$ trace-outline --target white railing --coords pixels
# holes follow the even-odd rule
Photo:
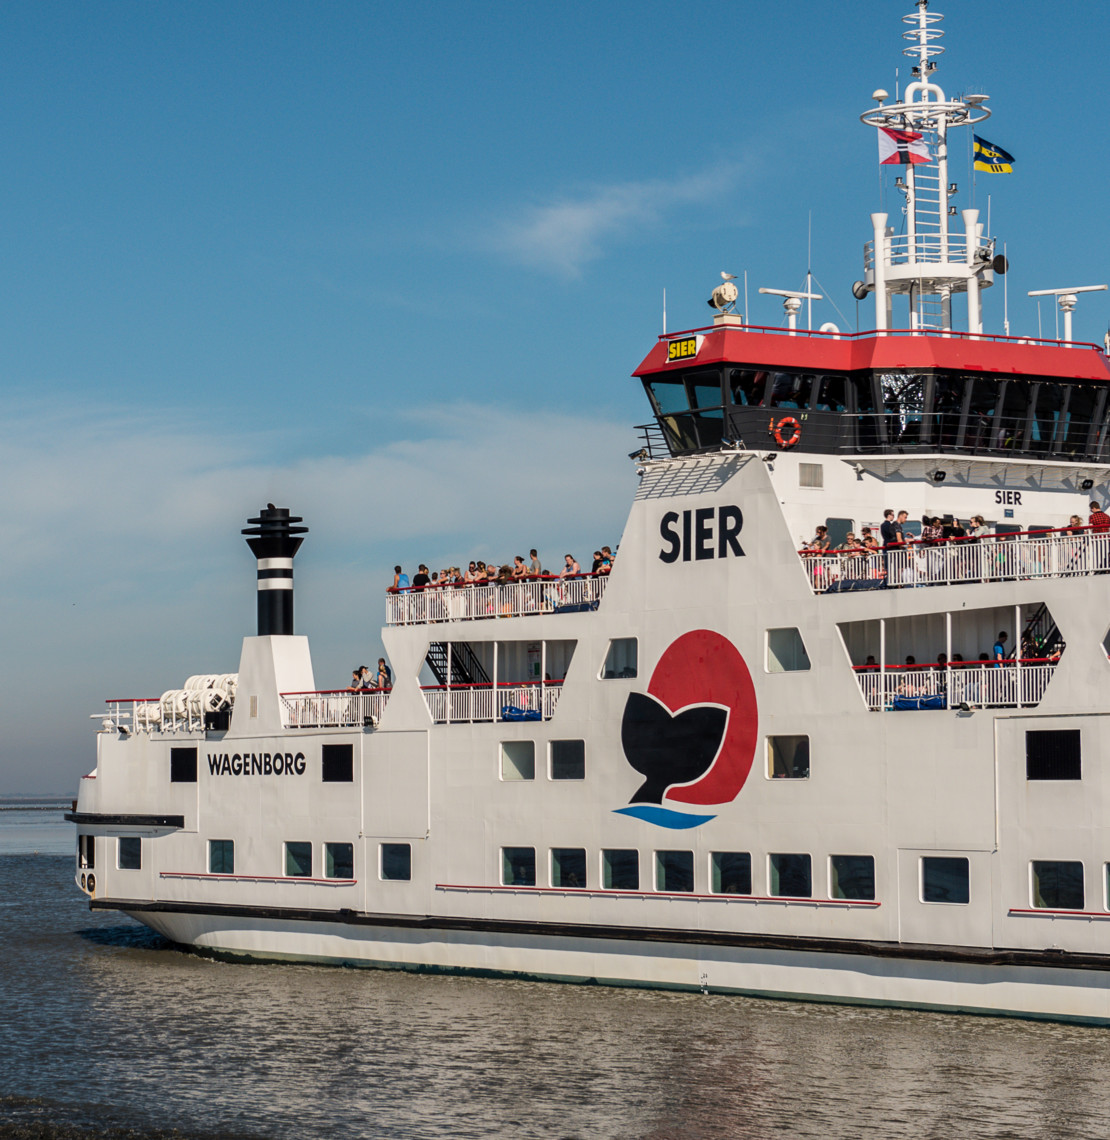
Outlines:
[[[993,663],[874,668],[855,667],[855,675],[866,704],[872,712],[919,708],[959,708],[963,703],[972,708],[1022,708],[1036,706],[1042,699],[1055,670],[1056,662],[1040,658]]]
[[[281,694],[284,728],[357,727],[375,727],[381,717],[389,698],[389,690],[377,689],[361,691],[344,690]]]
[[[553,715],[561,692],[562,681],[549,682],[500,683],[495,687],[489,684],[423,686],[422,690],[430,715],[435,723],[460,723],[491,722],[499,720],[534,719],[550,720]]]
[[[1082,576],[1110,570],[1110,532],[1060,533],[1023,532],[1020,536],[992,536],[978,540],[954,539],[934,544],[910,543],[871,553],[865,551],[815,555],[807,551],[799,551],[809,582],[815,593],[838,592],[868,587],[905,588],[934,585]]]
[[[160,698],[113,698],[106,701],[107,713],[103,720],[110,721],[113,729],[160,734],[202,733],[213,724],[213,714],[222,714],[221,719],[230,717],[230,703],[224,698],[216,698],[210,693],[173,691]],[[93,719],[101,719],[97,713]]]
[[[942,239],[941,233],[925,233],[892,235],[886,239],[889,252],[887,264],[926,263],[965,263],[967,250],[966,235],[950,233]],[[864,247],[864,268],[868,270],[874,268],[874,241],[868,241]],[[978,243],[977,249],[989,250],[991,246],[987,243]]]
[[[387,594],[386,625],[406,625],[522,616],[546,613],[569,612],[596,607],[604,593],[608,578],[607,574],[590,574],[564,579],[549,577],[483,585],[465,584],[405,589]]]

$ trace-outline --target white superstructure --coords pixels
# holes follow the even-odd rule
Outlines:
[[[97,736],[97,767],[80,782],[77,880],[95,907],[121,910],[179,942],[211,953],[970,1010],[1110,1022],[1110,734],[1107,730],[1110,530],[1088,507],[1110,497],[1110,366],[1100,348],[1063,341],[1019,341],[983,333],[978,294],[1004,268],[973,211],[949,234],[947,131],[985,118],[982,96],[950,100],[934,80],[938,16],[922,0],[907,21],[918,74],[895,104],[881,91],[865,123],[921,136],[930,161],[905,165],[906,233],[896,235],[878,214],[859,289],[876,294],[876,330],[863,334],[751,328],[729,310],[709,327],[661,337],[637,370],[655,415],[637,457],[640,480],[612,573],[388,593],[383,638],[395,679],[391,690],[317,692],[307,639],[293,634],[292,562],[304,531],[286,509],[269,505],[246,532],[258,562],[258,636],[245,638],[237,673],[207,674],[150,701],[111,700]],[[880,552],[845,540],[882,527],[886,508],[908,512],[901,540],[889,533]],[[842,550],[800,549],[819,523]],[[953,328],[951,296],[967,294],[968,330]],[[896,328],[897,296],[908,297],[906,328]],[[946,537],[918,543],[924,519]],[[959,536],[980,515],[985,534]]]

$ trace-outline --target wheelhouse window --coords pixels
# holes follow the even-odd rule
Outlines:
[[[1032,904],[1034,908],[1084,910],[1084,875],[1082,861],[1032,861],[1031,868]]]

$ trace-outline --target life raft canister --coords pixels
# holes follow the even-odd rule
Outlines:
[[[801,426],[796,418],[788,416],[779,421],[774,431],[774,437],[780,448],[787,449],[794,447],[799,442],[801,435]],[[784,431],[788,428],[793,428],[793,433],[788,438],[784,438]]]

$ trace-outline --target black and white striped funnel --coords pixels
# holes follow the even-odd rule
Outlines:
[[[288,509],[268,504],[256,518],[247,519],[251,525],[241,531],[247,537],[247,543],[257,560],[258,585],[257,602],[258,636],[290,635],[294,633],[293,582],[293,559],[303,540],[302,535],[308,532],[308,527],[292,525],[303,521],[300,517],[291,516]]]

